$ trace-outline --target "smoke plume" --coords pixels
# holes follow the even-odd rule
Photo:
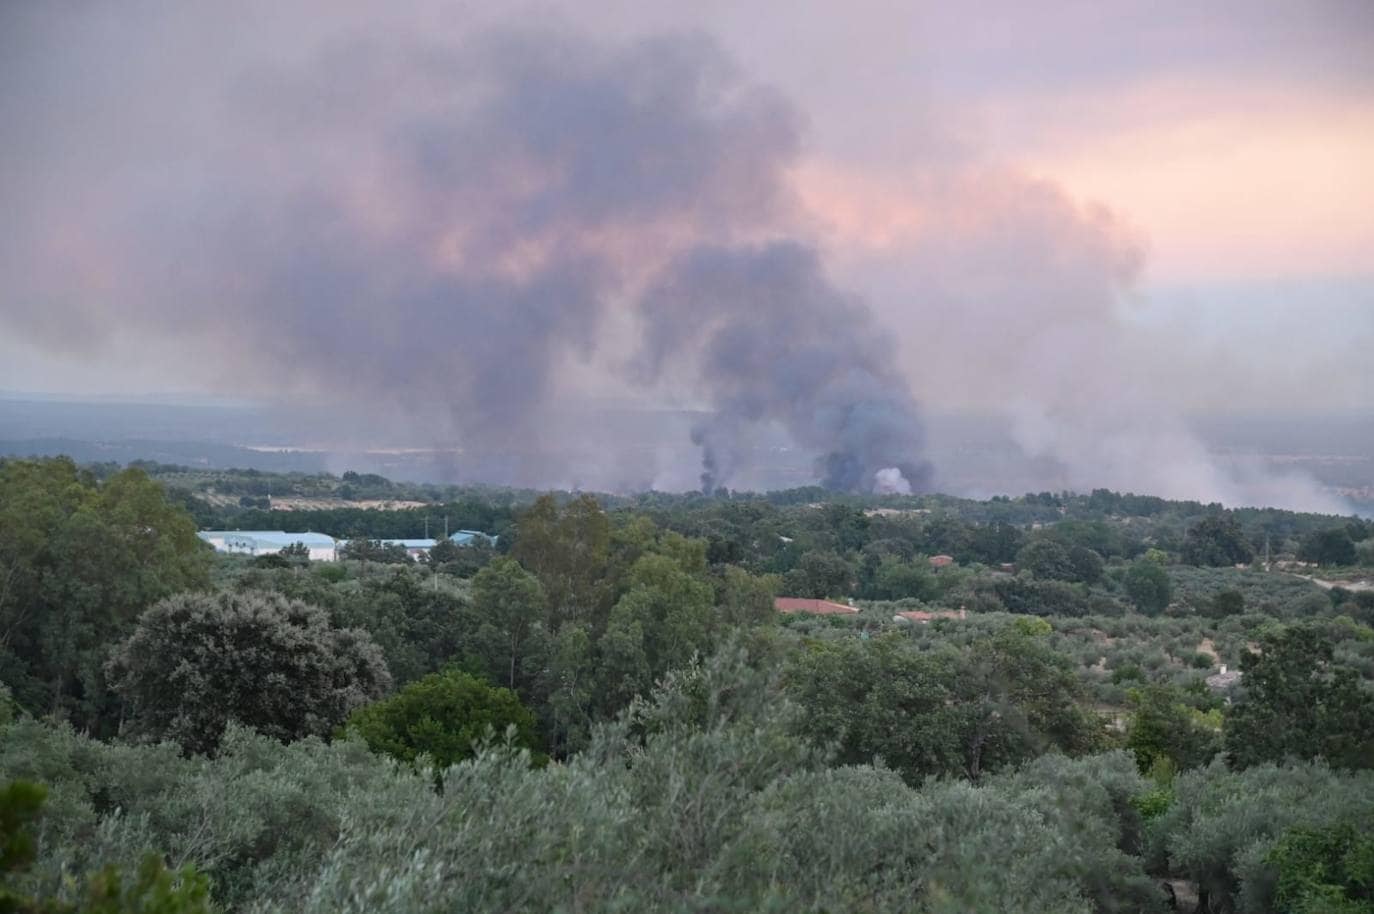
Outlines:
[[[903,477],[907,491],[926,483],[929,471],[922,463],[921,421],[904,379],[895,369],[894,351],[862,303],[836,289],[826,280],[814,250],[792,243],[778,242],[754,246],[695,248],[675,260],[646,292],[640,304],[647,329],[645,348],[648,368],[655,373],[674,358],[691,360],[716,412],[695,434],[705,453],[702,487],[708,491],[729,481],[730,471],[739,461],[734,430],[742,424],[771,420],[780,422],[798,445],[821,454],[818,470],[824,486],[845,491],[873,490],[881,470],[890,484]]]
[[[897,225],[877,242],[848,248],[835,238],[841,274],[886,307],[878,317],[905,339],[901,361],[915,385],[933,399],[971,402],[1000,419],[1009,445],[1020,456],[1004,475],[985,465],[980,479],[950,478],[963,469],[956,459],[937,463],[936,487],[982,495],[1039,489],[1089,491],[1098,487],[1238,505],[1264,505],[1346,514],[1351,508],[1303,474],[1226,463],[1211,453],[1185,419],[1185,411],[1226,368],[1179,327],[1156,333],[1131,321],[1137,286],[1146,261],[1146,243],[1131,227],[1101,207],[1081,205],[1058,187],[994,163],[933,158],[917,163],[909,180],[860,193],[820,176],[811,178],[811,187],[827,187],[827,197],[812,201],[819,212],[840,209],[830,198],[846,200],[869,226]],[[960,441],[932,440],[932,453],[957,451]],[[1007,489],[1011,477],[1025,488]]]
[[[661,440],[632,454],[569,420],[576,397],[622,389],[705,416],[692,430],[705,490],[747,479],[765,429],[782,428],[798,450],[817,455],[814,478],[840,490],[1004,492],[1001,478],[955,479],[963,442],[929,441],[915,399],[995,410],[1026,465],[1053,467],[1043,487],[1114,488],[1242,503],[1337,508],[1307,481],[1223,470],[1181,419],[1191,380],[1207,380],[1218,362],[1188,351],[1182,332],[1154,339],[1127,320],[1144,246],[1114,218],[1004,164],[984,161],[938,117],[862,95],[863,123],[909,135],[898,175],[855,166],[833,180],[815,151],[803,152],[802,116],[780,93],[750,81],[711,38],[690,32],[596,40],[569,28],[495,28],[423,0],[381,6],[317,0],[242,0],[227,5],[130,0],[117,4],[0,3],[0,201],[0,335],[76,359],[115,349],[156,353],[165,374],[192,377],[211,393],[346,406],[360,439],[420,427],[432,445],[462,449],[455,475],[469,479],[516,465],[525,484],[691,484],[649,462],[676,460]],[[862,87],[898,91],[877,77]],[[939,447],[955,456],[928,467]]]
[[[917,409],[865,307],[827,283],[816,251],[788,238],[794,221],[785,171],[796,161],[800,118],[779,95],[746,81],[711,39],[675,34],[610,44],[533,29],[500,29],[446,41],[402,33],[337,36],[292,59],[213,54],[183,82],[151,46],[145,72],[98,48],[84,75],[18,92],[9,104],[41,121],[41,110],[69,113],[44,140],[3,154],[9,175],[52,171],[52,181],[2,187],[24,212],[4,237],[5,325],[47,346],[96,348],[122,332],[164,335],[195,352],[208,387],[249,394],[308,394],[356,402],[360,416],[405,410],[462,445],[540,452],[540,425],[567,366],[600,358],[653,366],[672,359],[717,411],[698,431],[708,488],[728,482],[742,428],[752,423],[781,422],[801,446],[822,452],[825,484],[844,489],[871,489],[876,469],[898,466],[912,483],[922,479]],[[101,27],[90,20],[33,11],[13,23],[50,42]],[[133,111],[133,147],[102,153],[94,143],[116,127],[93,109],[109,106]],[[636,312],[645,320],[644,358],[606,351],[637,346],[617,331]],[[59,147],[72,159],[49,170],[36,159]],[[140,95],[158,81],[157,110]]]

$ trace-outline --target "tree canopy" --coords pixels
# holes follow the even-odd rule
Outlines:
[[[1244,674],[1244,696],[1226,720],[1225,739],[1227,755],[1240,768],[1288,759],[1323,759],[1334,767],[1374,769],[1374,692],[1363,684],[1357,671],[1333,661],[1333,645],[1315,625],[1292,625],[1263,636],[1259,652],[1247,652],[1240,666]]]
[[[197,538],[194,523],[184,510],[168,502],[161,487],[139,469],[123,470],[100,482],[65,458],[48,460],[0,462],[0,673],[20,707],[36,713],[53,713],[71,718],[77,725],[106,728],[110,701],[102,667],[108,645],[125,635],[140,612],[153,602],[178,591],[207,587],[211,550]]]
[[[1230,513],[1209,514],[1187,530],[1182,551],[1182,561],[1191,564],[1209,566],[1222,566],[1247,563],[1253,559],[1253,551],[1235,515]]]

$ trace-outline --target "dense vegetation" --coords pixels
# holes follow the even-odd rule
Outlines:
[[[0,463],[0,843],[0,910],[506,911],[1166,911],[1170,897],[1201,912],[1374,911],[1374,594],[1362,583],[1374,528],[1364,520],[1211,506],[1102,492],[966,501],[935,496],[857,499],[817,491],[612,498],[476,490],[419,492],[426,508],[277,511],[201,499],[174,468],[86,469],[59,460]],[[452,525],[500,534],[496,547],[444,547],[422,563],[365,547],[340,563],[309,563],[303,555],[215,556],[193,534],[200,526],[311,529],[365,539],[418,535],[447,515]],[[779,616],[777,594],[854,602],[851,616]],[[898,612],[945,613],[924,624]]]

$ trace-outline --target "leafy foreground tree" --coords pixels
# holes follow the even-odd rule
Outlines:
[[[347,731],[361,737],[372,750],[412,764],[422,755],[427,756],[430,764],[442,769],[474,756],[482,744],[493,737],[504,737],[509,745],[530,750],[536,749],[535,718],[509,689],[493,687],[470,675],[456,670],[428,675],[385,700],[357,709],[348,720]]]
[[[1140,772],[1147,773],[1163,763],[1168,771],[1179,771],[1208,764],[1221,748],[1220,727],[1220,714],[1215,710],[1205,714],[1187,706],[1177,688],[1159,685],[1149,685],[1129,695],[1134,706],[1125,744],[1135,753]]]
[[[130,734],[144,738],[175,740],[186,752],[214,753],[228,723],[234,720],[275,739],[289,741],[309,735],[327,735],[340,725],[352,710],[386,693],[391,681],[379,647],[362,631],[332,628],[323,610],[272,593],[219,594],[184,594],[164,600],[143,614],[134,633],[114,650],[108,668],[110,682],[126,704],[126,725]]]
[[[34,862],[37,850],[32,831],[41,813],[48,792],[41,785],[16,780],[0,790],[0,912],[7,914],[207,914],[211,909],[209,902],[209,881],[188,864],[175,872],[168,872],[160,856],[151,853],[145,856],[131,877],[112,864],[90,874],[80,886],[69,878],[60,897],[36,897],[14,884]]]
[[[344,593],[287,594],[328,609],[336,627],[363,629],[382,649],[395,686],[402,686],[454,664],[483,670],[483,660],[472,656],[472,637],[483,621],[465,598],[447,587],[438,588],[417,569],[392,565],[387,573],[370,575]],[[334,568],[338,565],[322,564],[320,568]],[[334,606],[324,603],[332,596]]]
[[[586,621],[593,617],[609,598],[607,566],[611,541],[610,520],[594,497],[582,494],[560,510],[553,496],[543,495],[518,517],[516,538],[511,554],[538,579],[549,606],[568,619]]]
[[[209,548],[197,538],[191,517],[167,501],[160,486],[136,469],[121,471],[100,482],[64,458],[34,461],[0,461],[0,680],[9,685],[18,706],[36,714],[52,713],[72,719],[78,725],[102,732],[111,701],[101,668],[110,644],[126,636],[143,608],[177,591],[208,586]]]
[[[1262,636],[1260,653],[1248,652],[1242,660],[1244,695],[1225,720],[1225,744],[1228,757],[1238,768],[1269,761],[1322,758],[1334,767],[1353,769],[1374,769],[1374,691],[1365,686],[1356,670],[1333,662],[1333,644],[1318,625],[1293,625]]]
[[[1324,828],[1299,827],[1289,830],[1266,857],[1266,862],[1278,870],[1278,881],[1275,898],[1280,910],[1297,914],[1374,914],[1374,825],[1366,822],[1347,822]]]
[[[547,604],[544,591],[537,578],[522,568],[515,560],[503,557],[493,561],[474,577],[472,588],[474,601],[483,620],[483,640],[492,645],[490,669],[492,676],[513,690],[525,672],[520,661],[527,658],[531,639],[537,624],[545,613]]]

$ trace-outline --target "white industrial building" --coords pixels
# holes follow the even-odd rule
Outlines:
[[[337,561],[339,551],[348,541],[335,539],[325,534],[312,532],[292,533],[281,531],[213,531],[199,531],[198,536],[210,544],[219,552],[254,556],[274,553],[299,542],[307,547],[311,561]],[[401,546],[412,559],[418,560],[427,554],[437,541],[433,539],[381,539],[380,544]],[[460,547],[483,542],[494,544],[496,538],[480,531],[459,530],[448,538]]]
[[[375,541],[384,546],[396,546],[404,549],[410,558],[417,561],[425,557],[432,548],[437,544],[438,540],[425,538],[417,539],[380,539]],[[470,546],[480,543],[495,544],[497,538],[480,531],[460,530],[450,535],[448,539],[458,546]],[[341,548],[348,542],[341,540],[337,545]]]
[[[279,552],[283,549],[298,543],[306,546],[311,561],[336,561],[338,541],[327,535],[313,532],[289,533],[282,531],[200,531],[197,536],[209,543],[219,552],[254,556]]]

